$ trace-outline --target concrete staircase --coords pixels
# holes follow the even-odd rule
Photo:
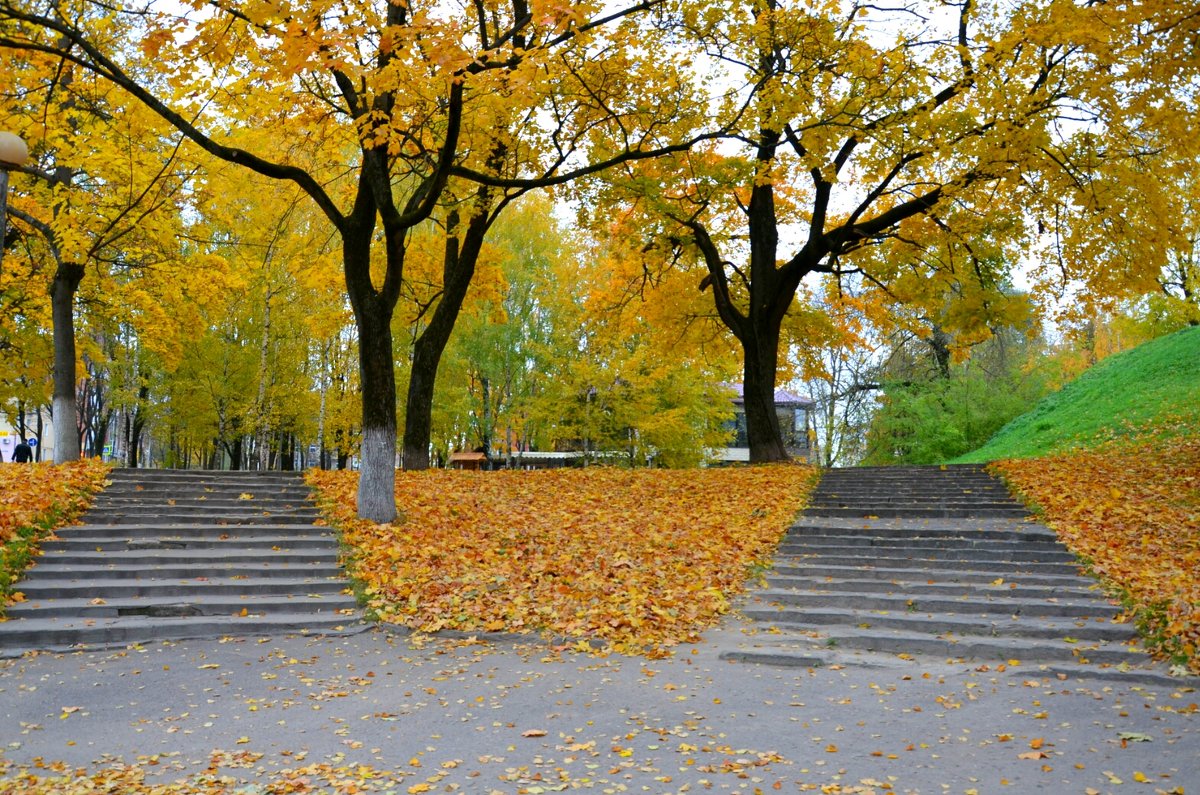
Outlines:
[[[309,632],[323,634],[353,631],[360,627],[358,610],[339,565],[337,543],[331,528],[313,524],[318,515],[299,473],[117,469],[79,526],[61,529],[16,588],[26,599],[7,608],[8,621],[0,622],[0,657],[18,655],[26,651],[108,647],[173,639]]]
[[[1130,667],[1149,664],[1130,625],[1111,621],[1119,612],[1090,579],[1081,575],[1076,561],[1049,529],[1030,520],[1024,508],[1009,496],[1004,486],[977,466],[838,469],[825,474],[809,507],[786,535],[763,587],[750,595],[743,612],[757,623],[756,630],[727,659],[798,665],[820,664],[838,650],[1002,662],[1013,659],[1027,663]]]

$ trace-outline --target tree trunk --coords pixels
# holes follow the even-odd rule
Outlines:
[[[473,276],[480,251],[491,220],[485,211],[479,209],[469,222],[460,247],[458,238],[453,234],[457,221],[453,213],[447,221],[447,237],[443,265],[443,292],[427,326],[415,341],[410,381],[407,394],[403,451],[403,466],[405,470],[423,470],[429,468],[433,396],[437,370]]]
[[[753,316],[750,321],[755,327],[743,342],[744,364],[743,396],[746,416],[750,463],[789,461],[790,456],[784,445],[775,405],[775,389],[779,335],[779,325],[770,328],[770,324],[755,323]]]
[[[492,419],[490,407],[490,382],[488,376],[483,376],[481,380],[482,402],[483,407],[482,414],[482,430],[481,434],[486,463],[484,468],[489,471],[495,468],[492,455],[492,440],[491,425]]]
[[[393,522],[397,514],[395,499],[396,430],[396,391],[391,323],[399,292],[405,254],[403,229],[385,230],[386,273],[381,289],[376,290],[371,277],[371,248],[375,225],[375,207],[365,178],[360,184],[354,212],[342,230],[343,266],[348,295],[354,312],[358,342],[362,422],[360,452],[360,473],[357,497],[357,511],[359,518],[381,523]]]
[[[396,516],[395,496],[396,420],[396,391],[391,328],[391,312],[361,313],[358,319],[362,409],[361,469],[357,503],[359,517],[381,523],[391,522]]]
[[[146,385],[139,386],[138,402],[131,414],[126,440],[127,446],[127,457],[126,466],[130,468],[137,468],[139,464],[139,453],[140,441],[145,423],[145,418],[141,407],[148,398],[149,389]]]
[[[280,467],[281,471],[295,471],[295,435],[289,432],[285,432],[281,441],[280,458]]]
[[[257,448],[259,469],[270,469],[268,441],[270,437],[270,413],[266,404],[271,324],[271,301],[272,293],[268,288],[264,302],[264,318],[262,336],[260,347],[259,380],[255,406],[257,414]]]
[[[38,443],[35,452],[35,461],[40,463],[43,459],[43,451],[44,447],[42,443],[44,436],[42,413],[40,406],[36,414],[36,436]]]
[[[934,323],[931,334],[927,341],[930,347],[935,363],[937,377],[942,380],[949,380],[951,376],[951,353],[950,349],[951,337],[939,324]]]
[[[73,314],[74,296],[85,271],[81,265],[70,263],[60,263],[51,287],[54,361],[54,383],[52,409],[55,444],[54,463],[58,464],[80,459],[80,447],[76,393],[76,356]]]

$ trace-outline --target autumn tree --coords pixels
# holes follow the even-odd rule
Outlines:
[[[727,434],[722,424],[732,413],[727,339],[705,340],[700,335],[714,330],[691,316],[694,292],[672,279],[667,283],[644,283],[639,253],[625,243],[632,238],[617,223],[600,240],[589,240],[557,221],[548,198],[528,195],[497,226],[491,241],[487,271],[475,282],[447,353],[449,365],[439,377],[436,438],[442,451],[482,448],[506,457],[519,450],[573,450],[617,464],[683,466],[700,462],[711,449],[725,446]],[[660,355],[668,346],[675,355]]]
[[[679,6],[675,26],[698,70],[719,76],[709,85],[724,124],[734,128],[722,145],[696,149],[678,159],[627,169],[625,183],[609,189],[606,199],[642,211],[659,239],[695,253],[702,270],[701,289],[711,289],[714,306],[742,348],[751,460],[766,461],[786,458],[772,403],[780,356],[780,332],[802,280],[810,274],[861,275],[884,282],[888,274],[872,274],[870,264],[890,261],[886,251],[914,220],[943,224],[950,215],[1009,213],[1020,218],[1021,175],[1048,163],[1042,148],[1054,137],[1053,123],[1066,113],[1094,113],[1075,101],[1095,62],[1077,40],[1084,38],[1088,11],[1066,2],[997,4],[914,2],[900,6],[763,0],[755,2]]]
[[[624,225],[626,219],[614,219],[596,239],[583,242],[578,256],[560,261],[554,275],[554,290],[560,293],[551,362],[554,374],[530,403],[529,414],[544,440],[628,466],[694,466],[707,460],[713,450],[727,446],[731,433],[726,423],[733,418],[732,362],[729,341],[711,322],[702,299],[679,273],[650,274],[640,241]],[[580,267],[579,261],[591,262],[591,267]]]
[[[523,197],[494,228],[486,272],[473,283],[466,306],[447,349],[447,366],[439,373],[438,398],[434,413],[434,447],[443,453],[483,446],[490,460],[495,450],[507,457],[516,449],[529,449],[541,439],[529,407],[557,372],[557,351],[565,321],[564,307],[574,299],[557,277],[569,267],[578,267],[581,251],[577,243],[555,218],[553,204],[545,194],[535,193]]]
[[[182,191],[192,167],[180,158],[181,137],[167,135],[168,126],[117,88],[95,76],[64,67],[59,58],[36,52],[25,52],[11,60],[13,80],[0,98],[0,117],[5,127],[19,130],[31,147],[31,162],[21,167],[13,186],[14,199],[10,214],[21,237],[7,258],[10,265],[23,268],[31,281],[45,285],[51,303],[50,324],[54,345],[52,410],[57,464],[80,457],[81,436],[92,427],[89,414],[80,415],[76,318],[76,294],[89,268],[99,277],[113,269],[141,267],[158,256],[157,239],[170,235],[182,202]],[[102,382],[85,378],[82,397],[97,408],[94,419],[102,418],[104,394],[88,387]]]

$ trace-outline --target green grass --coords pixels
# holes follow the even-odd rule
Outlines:
[[[979,449],[954,459],[953,463],[985,462],[998,459],[1035,457],[1076,447],[1089,447],[1114,438],[1137,435],[1168,423],[1194,427],[1200,423],[1200,326],[1177,332],[1104,359],[1059,391],[1042,400],[1033,410],[1012,420]]]

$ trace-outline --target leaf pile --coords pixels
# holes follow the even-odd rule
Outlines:
[[[1200,672],[1200,507],[1200,437],[1161,433],[1132,440],[1117,440],[1089,450],[1078,450],[1036,459],[1000,461],[993,465],[1023,497],[1043,510],[1045,520],[1073,552],[1083,557],[1100,577],[1124,595],[1151,649]]]
[[[53,528],[74,520],[90,503],[92,495],[104,485],[109,468],[98,459],[87,459],[60,465],[46,463],[30,464],[0,463],[0,607],[12,597],[11,585],[20,575],[36,552],[37,543]]]
[[[355,518],[356,473],[311,471],[308,480],[321,492],[323,509],[342,531],[352,575],[363,583],[369,606],[382,619],[425,632],[441,630],[539,632],[579,639],[602,638],[619,652],[661,654],[669,646],[694,638],[729,608],[729,596],[741,590],[752,568],[767,563],[787,526],[802,507],[814,481],[814,470],[803,465],[697,470],[628,470],[604,468],[485,472],[445,471],[397,473],[396,496],[405,517],[393,524],[378,525]]]

